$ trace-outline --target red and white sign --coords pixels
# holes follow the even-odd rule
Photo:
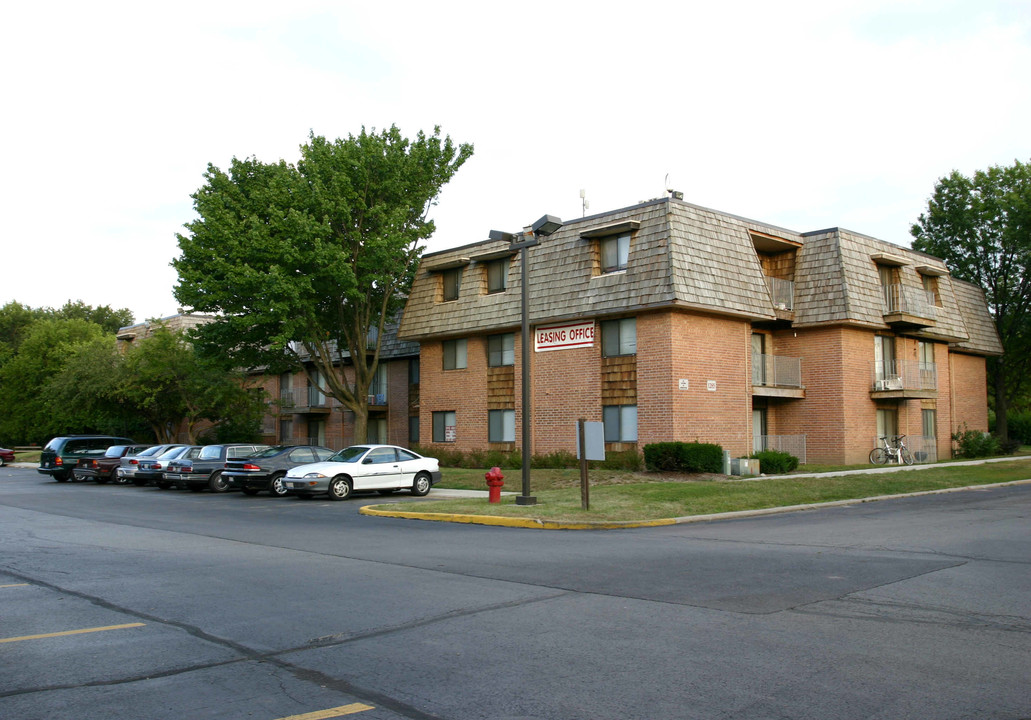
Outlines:
[[[592,347],[594,343],[595,333],[595,322],[593,321],[539,327],[535,329],[534,343],[536,352],[577,348]]]

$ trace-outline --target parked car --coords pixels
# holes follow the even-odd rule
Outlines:
[[[131,438],[102,435],[73,435],[56,437],[50,440],[41,452],[40,464],[37,469],[39,473],[49,475],[59,482],[66,482],[73,477],[73,471],[79,459],[86,457],[90,458],[102,456],[108,447],[117,444],[136,444]]]
[[[253,495],[266,489],[272,496],[281,497],[287,494],[283,481],[288,469],[301,465],[328,460],[334,454],[331,449],[319,446],[274,446],[257,452],[245,458],[227,458],[222,476],[229,484],[231,489],[240,489],[244,494]]]
[[[245,444],[217,444],[203,446],[197,454],[171,461],[164,475],[164,482],[176,484],[180,489],[186,488],[194,492],[199,492],[206,487],[212,492],[221,493],[230,490],[229,481],[222,476],[227,460],[231,458],[242,458],[269,447],[268,445]]]
[[[156,457],[175,447],[183,447],[183,444],[176,443],[174,444],[166,444],[154,445],[135,454],[123,456],[120,460],[120,463],[113,476],[113,480],[119,484],[127,484],[132,482],[140,461],[144,459]]]
[[[99,484],[104,484],[113,479],[115,471],[120,465],[122,457],[135,454],[150,447],[150,445],[112,445],[106,449],[102,456],[91,458],[86,457],[80,458],[73,471],[74,479],[83,481],[92,479]]]
[[[0,467],[1,467],[8,463],[15,461],[15,455],[14,451],[10,449],[0,448]]]
[[[132,481],[135,486],[143,486],[152,481],[159,489],[167,489],[174,484],[164,479],[164,473],[173,461],[181,457],[199,454],[201,446],[178,445],[170,448],[158,456],[140,459]]]
[[[399,489],[409,489],[414,496],[425,496],[441,477],[438,460],[434,458],[424,457],[408,449],[389,445],[356,445],[344,449],[332,456],[328,461],[295,467],[288,471],[284,481],[289,493],[300,496],[327,494],[331,500],[345,500],[355,491],[376,490],[385,495]]]

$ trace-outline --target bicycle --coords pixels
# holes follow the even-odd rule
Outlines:
[[[905,434],[895,436],[883,436],[879,438],[882,445],[874,448],[870,453],[869,459],[872,464],[882,465],[891,462],[909,465],[914,464],[914,457],[905,444]]]

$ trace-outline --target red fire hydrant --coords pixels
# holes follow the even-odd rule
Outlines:
[[[504,476],[499,467],[495,466],[490,469],[485,475],[486,482],[489,489],[489,503],[500,503],[500,497]]]

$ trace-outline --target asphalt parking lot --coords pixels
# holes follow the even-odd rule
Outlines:
[[[1030,488],[1003,488],[725,522],[608,532],[546,532],[359,516],[360,498],[342,503],[170,492],[147,488],[52,483],[28,470],[0,468],[0,662],[0,718],[303,718],[355,716],[361,718],[1031,718],[1026,662],[1031,650]]]

